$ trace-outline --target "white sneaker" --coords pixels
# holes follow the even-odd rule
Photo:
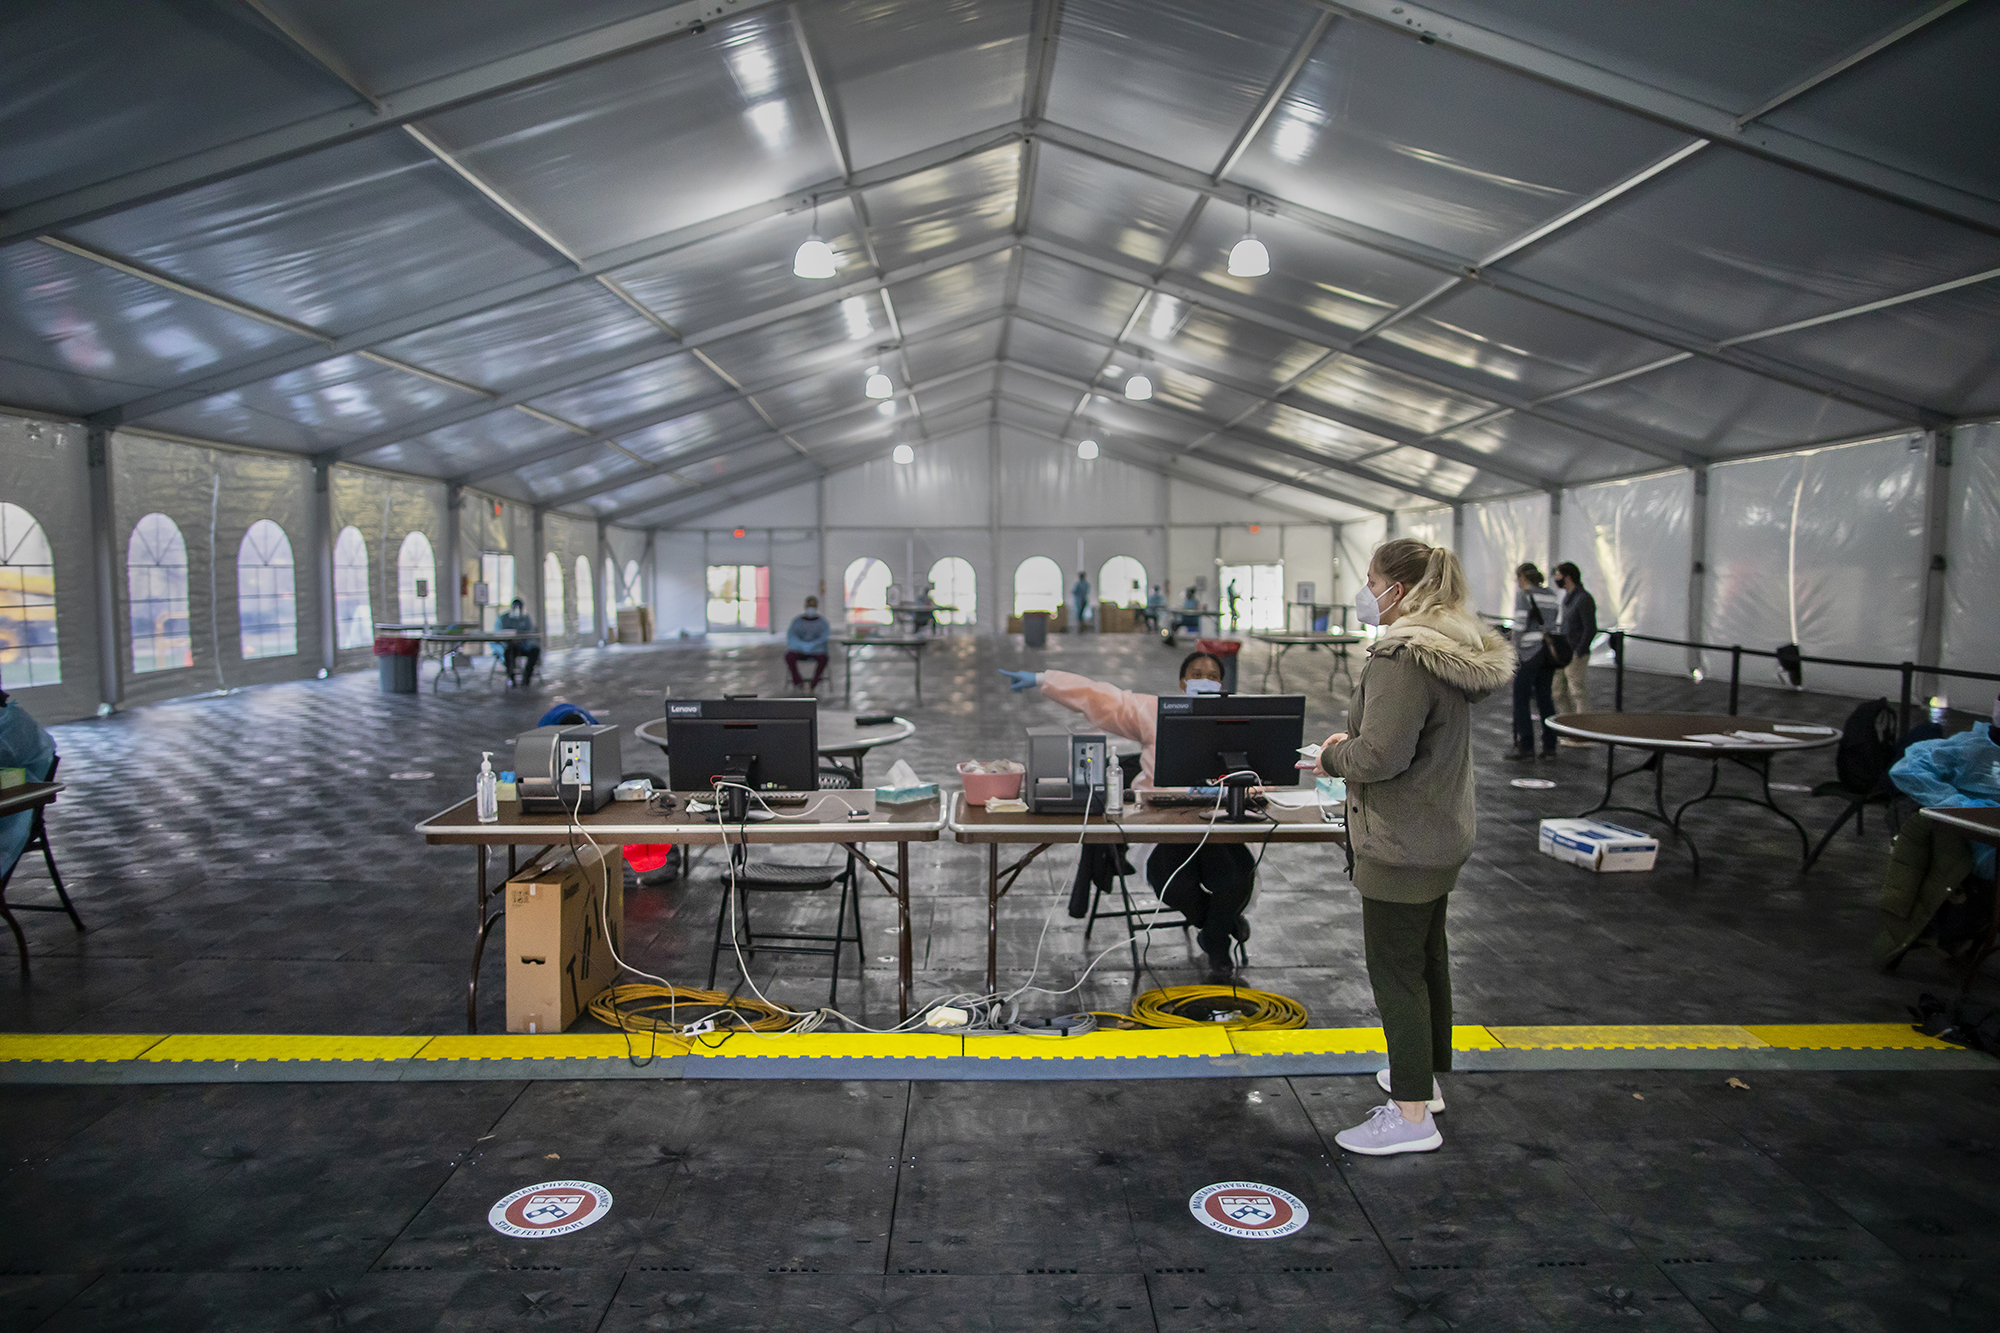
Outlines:
[[[1439,1084],[1434,1076],[1431,1097],[1426,1104],[1428,1111],[1432,1114],[1442,1113],[1446,1108]],[[1378,1071],[1376,1078],[1379,1087],[1386,1093],[1391,1093],[1391,1079],[1389,1070],[1385,1068]]]
[[[1393,1100],[1373,1109],[1365,1121],[1336,1135],[1335,1142],[1343,1150],[1365,1155],[1389,1155],[1402,1153],[1432,1151],[1442,1146],[1442,1137],[1436,1126],[1434,1116],[1427,1111],[1421,1122],[1413,1123],[1406,1120]]]

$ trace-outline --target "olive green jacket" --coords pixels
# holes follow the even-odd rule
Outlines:
[[[1893,967],[1917,940],[1933,917],[1975,868],[1972,849],[1961,833],[1919,815],[1905,821],[1895,837],[1883,887],[1878,899],[1879,925],[1869,947],[1875,963],[1884,968]]]
[[[1347,831],[1356,864],[1355,884],[1365,897],[1404,902],[1427,902],[1449,890],[1457,869],[1470,856],[1476,837],[1470,706],[1513,678],[1516,662],[1512,647],[1468,614],[1433,611],[1398,618],[1371,647],[1350,706],[1349,737],[1322,752],[1321,768],[1348,781]]]

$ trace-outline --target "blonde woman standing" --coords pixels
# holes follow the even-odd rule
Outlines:
[[[1389,1067],[1377,1075],[1391,1099],[1360,1124],[1335,1136],[1342,1149],[1372,1156],[1434,1150],[1443,1143],[1433,1115],[1445,1107],[1434,1073],[1450,1069],[1452,1008],[1445,926],[1447,898],[1476,840],[1470,707],[1514,676],[1516,654],[1510,644],[1485,630],[1469,606],[1465,573],[1452,551],[1401,537],[1377,547],[1356,603],[1361,623],[1382,626],[1357,683],[1350,711],[1351,732],[1329,736],[1320,757],[1322,772],[1348,780],[1347,827],[1354,860],[1353,880],[1362,897],[1365,957],[1388,1048]]]

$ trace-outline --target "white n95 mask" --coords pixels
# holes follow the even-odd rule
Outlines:
[[[1213,680],[1196,678],[1183,681],[1185,694],[1190,697],[1213,694],[1219,694],[1223,691],[1221,682]]]
[[[1355,608],[1358,622],[1364,626],[1375,627],[1381,625],[1381,613],[1385,608],[1364,582],[1357,591],[1355,599]],[[1400,594],[1395,600],[1400,600]]]

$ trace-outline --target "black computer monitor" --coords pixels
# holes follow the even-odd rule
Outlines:
[[[818,777],[817,701],[813,699],[669,700],[665,707],[670,788],[681,791],[707,791],[723,780],[736,785],[724,790],[724,817],[739,822],[747,817],[749,795],[742,787],[763,791],[815,791]]]
[[[1222,782],[1227,788],[1227,819],[1242,821],[1246,789],[1251,786],[1296,786],[1299,780],[1298,753],[1303,741],[1305,696],[1211,695],[1158,699],[1154,780],[1161,787],[1196,787]]]

